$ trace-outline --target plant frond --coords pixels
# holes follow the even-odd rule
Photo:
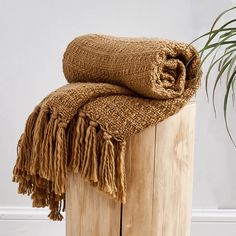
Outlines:
[[[226,91],[224,99],[224,119],[227,131],[230,138],[235,147],[236,147],[236,145],[230,131],[227,119],[227,112],[228,100],[230,88],[234,79],[235,79],[236,73],[236,69],[232,74],[227,85]]]
[[[216,91],[219,84],[224,78],[226,85],[226,87],[224,95],[223,104],[224,120],[227,132],[231,140],[236,148],[236,145],[231,134],[228,123],[227,116],[228,102],[229,98],[229,94],[233,93],[232,94],[233,106],[235,101],[236,77],[236,27],[235,29],[236,19],[234,18],[230,19],[220,26],[219,22],[226,13],[236,10],[236,6],[226,10],[219,14],[213,23],[209,31],[201,35],[191,42],[190,44],[194,43],[199,40],[205,39],[206,41],[203,47],[199,51],[201,59],[201,67],[206,61],[210,61],[206,74],[205,85],[205,89],[208,100],[209,100],[209,86],[210,76],[212,73],[214,68],[217,68],[217,74],[213,84],[212,91],[212,99],[213,109],[216,116]]]

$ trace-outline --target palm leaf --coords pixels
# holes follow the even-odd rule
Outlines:
[[[236,147],[236,145],[232,136],[228,125],[227,116],[227,112],[228,100],[230,88],[234,80],[235,80],[236,70],[232,73],[232,74],[227,85],[226,91],[224,99],[224,118],[227,131],[230,138],[235,147]]]
[[[218,27],[220,21],[224,15],[233,10],[236,10],[236,6],[231,8],[224,11],[216,18],[211,27],[209,31],[203,34],[191,42],[191,44],[199,40],[205,39],[206,41],[203,47],[199,51],[202,61],[201,66],[207,62],[210,58],[210,63],[207,70],[206,74],[205,83],[205,89],[208,100],[209,98],[209,86],[210,76],[216,66],[218,73],[214,81],[212,91],[212,102],[215,115],[216,115],[216,103],[215,99],[216,95],[216,90],[221,80],[225,79],[226,87],[224,97],[223,106],[223,110],[224,118],[226,129],[231,140],[234,145],[236,146],[230,131],[227,118],[227,114],[229,94],[232,93],[233,105],[235,97],[236,65],[236,28],[232,25],[236,23],[236,19],[231,19],[225,23]]]

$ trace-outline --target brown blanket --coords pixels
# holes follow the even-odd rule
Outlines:
[[[79,174],[97,189],[107,193],[113,198],[124,203],[126,202],[125,142],[128,137],[137,133],[149,126],[156,124],[179,111],[190,99],[195,93],[199,86],[201,73],[199,69],[200,63],[199,57],[195,49],[190,45],[173,41],[156,39],[116,37],[92,34],[82,36],[74,39],[67,48],[63,60],[63,68],[68,84],[56,90],[43,99],[30,115],[26,123],[25,130],[19,141],[16,165],[15,163],[13,181],[19,182],[19,193],[31,195],[34,207],[42,207],[49,206],[51,212],[48,216],[54,220],[62,220],[60,211],[64,209],[66,172],[71,171]]]

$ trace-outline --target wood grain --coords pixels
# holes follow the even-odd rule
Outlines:
[[[115,203],[104,194],[94,189],[87,183],[80,179],[79,175],[69,173],[68,177],[66,201],[66,235],[69,236],[181,236],[190,236],[192,197],[193,159],[194,133],[195,125],[195,103],[190,103],[178,113],[155,126],[147,128],[142,132],[129,138],[126,154],[127,185],[128,189],[127,198],[127,203],[121,207],[120,203]],[[120,225],[122,226],[121,232]]]
[[[127,204],[123,205],[122,226],[122,236],[190,236],[192,196],[193,160],[194,128],[195,104],[189,104],[177,114],[160,123],[154,127],[149,128],[133,137],[128,142],[129,148],[127,152],[128,195]]]
[[[67,189],[66,198],[66,235],[69,236],[120,236],[120,212],[121,204],[115,202],[103,193],[96,190],[88,183],[83,180],[78,174],[74,174],[68,173]]]
[[[141,236],[148,235],[147,236],[151,235],[152,213],[153,206],[152,202],[153,188],[153,176],[155,168],[154,164],[155,148],[155,127],[149,127],[142,132],[130,138],[128,142],[128,146],[126,154],[127,184],[128,191],[127,198],[127,203],[123,206],[122,213],[122,235],[136,235],[134,236],[143,235]]]
[[[156,126],[156,137],[155,160],[155,167],[154,178],[155,180],[153,192],[153,208],[154,208],[152,221],[153,235],[174,236],[190,236],[192,204],[192,193],[193,171],[194,138],[195,122],[195,105],[193,104],[185,107],[181,112]]]

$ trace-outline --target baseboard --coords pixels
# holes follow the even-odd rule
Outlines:
[[[54,222],[49,220],[47,216],[50,210],[46,209],[38,209],[26,207],[0,207],[0,236],[42,236],[40,235],[49,236],[54,235],[61,236],[65,236],[65,221],[59,222]]]
[[[235,236],[236,234],[236,209],[194,209],[192,215],[192,217],[191,236],[200,236],[198,235],[205,236],[213,235],[216,236]]]
[[[27,207],[0,207],[0,236],[42,236],[40,235],[49,236],[54,235],[61,236],[65,236],[65,221],[59,222],[53,222],[49,220],[47,216],[50,210],[46,209],[39,209]],[[211,235],[218,236],[236,236],[236,209],[193,209],[192,216],[192,229],[191,236],[207,236]]]
[[[214,223],[218,222],[219,223],[236,223],[236,209],[193,209],[192,214],[192,222],[201,222]]]
[[[48,216],[49,210],[47,209],[40,209],[28,207],[0,207],[0,220],[48,220],[47,214]],[[232,223],[236,223],[236,209],[193,209],[192,214],[192,222],[219,222],[226,223],[224,222]]]
[[[49,209],[45,208],[41,208],[23,207],[0,207],[0,221],[7,220],[26,220],[33,221],[31,220],[43,221],[48,220]],[[66,216],[64,215],[66,214],[62,213],[63,216]]]

